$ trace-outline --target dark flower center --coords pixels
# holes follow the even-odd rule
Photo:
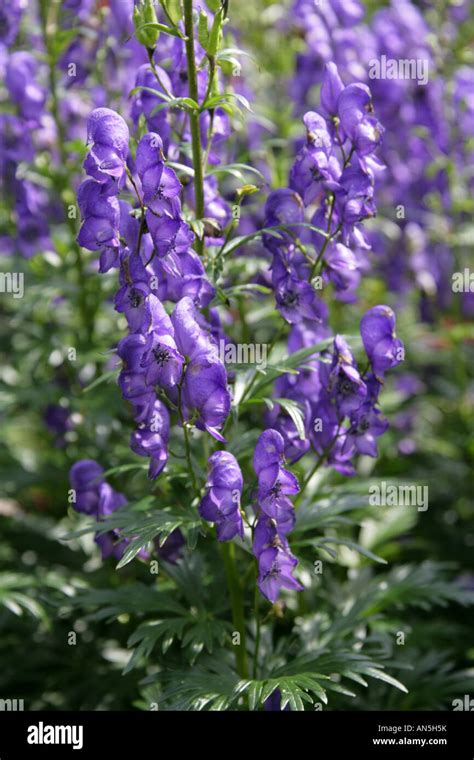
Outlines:
[[[170,352],[166,349],[161,348],[153,349],[153,355],[155,360],[158,365],[162,367],[166,364],[170,357]]]
[[[282,488],[281,484],[278,480],[271,489],[270,494],[276,497],[281,493]]]
[[[299,301],[299,294],[296,292],[288,289],[282,299],[282,305],[290,307],[296,305]]]
[[[129,294],[128,299],[130,304],[132,308],[137,308],[142,304],[143,300],[143,295],[138,291],[134,289],[132,289]]]
[[[350,395],[354,390],[354,385],[342,372],[338,378],[337,387],[337,392],[345,396]]]

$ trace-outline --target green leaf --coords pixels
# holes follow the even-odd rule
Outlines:
[[[233,163],[215,166],[210,168],[207,172],[207,176],[209,176],[227,173],[231,174],[241,180],[245,180],[243,172],[248,172],[258,176],[266,184],[266,179],[262,173],[254,167],[246,164],[236,162],[238,163]]]
[[[83,393],[87,393],[104,383],[108,383],[113,379],[117,381],[119,370],[111,370],[104,373],[97,378],[90,384],[83,388]]]
[[[347,546],[371,560],[381,564],[387,564],[387,561],[373,553],[364,547],[349,539],[332,537],[326,537],[317,540],[313,545],[323,545],[327,543]]]
[[[275,398],[274,401],[280,405],[287,413],[291,418],[297,430],[300,440],[305,440],[306,436],[303,413],[299,405],[293,400],[282,398]]]
[[[150,22],[141,25],[136,29],[137,33],[147,29],[154,30],[182,39],[183,39],[182,33],[177,28],[173,28],[158,22]]]

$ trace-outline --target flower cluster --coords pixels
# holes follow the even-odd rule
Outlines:
[[[222,451],[217,451],[209,457],[208,465],[209,469],[206,492],[199,506],[199,512],[202,518],[216,524],[218,541],[228,541],[237,535],[243,538],[243,523],[240,511],[240,501],[243,483],[243,478],[238,462],[230,452]]]
[[[78,512],[93,516],[99,521],[105,518],[127,503],[124,495],[114,490],[103,478],[103,468],[93,460],[80,460],[73,465],[70,472],[70,483],[74,492],[75,500],[73,504],[74,509]],[[128,540],[120,537],[117,529],[103,533],[96,533],[95,540],[100,548],[103,560],[112,555],[120,560],[126,548]]]
[[[253,541],[253,552],[257,559],[259,571],[258,584],[261,593],[272,603],[276,601],[282,588],[302,590],[302,586],[294,577],[292,573],[298,562],[290,550],[286,537],[294,525],[295,518],[293,506],[288,496],[298,493],[299,489],[298,482],[295,476],[283,467],[284,459],[284,441],[279,432],[273,429],[267,429],[260,435],[255,448],[253,463],[258,479],[258,512]]]
[[[71,468],[69,476],[71,487],[73,491],[73,506],[76,511],[96,518],[99,523],[128,503],[124,494],[116,491],[105,481],[103,468],[93,460],[79,460]],[[102,560],[114,555],[117,560],[121,559],[131,539],[123,536],[117,528],[108,531],[96,533],[95,540],[101,551]],[[179,559],[185,541],[180,530],[175,529],[161,546],[156,539],[154,543],[156,552],[160,558],[173,564]],[[143,559],[147,559],[150,555],[143,548],[138,555]]]
[[[130,334],[119,342],[118,352],[124,364],[119,381],[123,396],[132,403],[138,428],[132,435],[131,448],[136,453],[150,458],[149,477],[155,479],[166,464],[170,422],[168,408],[157,396],[156,386],[179,411],[183,423],[191,423],[224,441],[219,431],[230,409],[226,372],[219,358],[216,345],[206,321],[196,310],[196,305],[207,306],[214,292],[206,277],[201,260],[191,246],[195,237],[182,217],[180,197],[181,185],[174,171],[165,164],[162,139],[157,133],[146,133],[138,143],[135,162],[136,180],[126,165],[128,153],[128,128],[123,118],[108,108],[93,110],[88,123],[88,138],[92,148],[83,165],[91,177],[79,187],[78,199],[83,219],[77,242],[91,250],[99,250],[101,272],[119,266],[121,286],[115,297],[115,309],[126,317]],[[139,201],[139,220],[130,204],[116,197],[125,184],[127,171]],[[178,302],[170,319],[163,305],[166,300]]]

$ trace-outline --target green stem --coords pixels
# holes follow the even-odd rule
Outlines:
[[[198,111],[192,110],[189,115],[191,135],[194,175],[195,207],[196,218],[201,221],[204,216],[204,184],[202,151]],[[189,89],[189,96],[198,104],[198,96],[197,74],[194,49],[193,0],[184,0],[184,16],[185,24],[187,65]],[[204,238],[197,238],[197,252],[202,256],[204,252]]]
[[[191,458],[191,451],[189,439],[189,435],[185,420],[182,412],[181,397],[181,383],[177,385],[178,391],[178,412],[183,430],[186,456],[189,472],[191,476],[192,484],[194,493],[198,494],[198,486]],[[184,370],[183,371],[183,377],[184,375]]]
[[[331,197],[327,233],[328,231],[328,236],[325,240],[323,244],[320,252],[315,261],[312,269],[310,273],[309,281],[311,282],[314,276],[319,263],[321,260],[327,247],[328,243],[332,240],[336,233],[331,235],[331,227],[333,214],[334,210],[335,200],[335,195],[336,194],[332,193]]]
[[[221,549],[230,599],[233,624],[236,632],[240,633],[240,643],[235,645],[236,667],[241,678],[248,678],[246,646],[245,621],[243,599],[242,591],[235,564],[234,544],[230,542],[225,542],[221,544]]]
[[[253,660],[253,680],[257,679],[258,673],[258,660],[260,644],[261,634],[261,624],[259,612],[259,603],[260,593],[258,587],[257,582],[255,582],[255,588],[254,611],[255,618],[256,624],[256,633],[254,653]],[[258,576],[258,569],[257,571],[257,578]]]
[[[147,53],[151,69],[158,83],[161,87],[163,91],[168,98],[173,98],[172,94],[167,88],[164,84],[160,76],[154,61],[153,57],[154,49],[147,48]]]

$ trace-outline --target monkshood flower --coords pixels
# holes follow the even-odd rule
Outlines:
[[[156,108],[164,102],[158,95],[154,95],[150,90],[160,91],[163,92],[162,88],[158,83],[153,72],[148,64],[144,64],[138,70],[135,83],[136,87],[141,89],[133,96],[131,115],[136,125],[142,113],[145,118],[148,129],[153,132],[159,133],[163,141],[164,148],[168,153],[171,129],[166,116],[167,111],[164,109],[156,111]],[[157,65],[157,70],[161,81],[168,90],[172,92],[172,84],[168,75],[164,69]]]
[[[265,212],[264,227],[283,226],[288,224],[288,231],[278,230],[278,234],[272,234],[266,233],[263,238],[265,247],[274,254],[279,254],[283,245],[294,246],[294,234],[298,232],[298,223],[304,222],[304,206],[300,195],[294,191],[286,188],[281,188],[271,192],[268,197],[265,206]]]
[[[9,47],[13,44],[17,36],[23,12],[27,6],[26,0],[11,0],[7,3],[2,3],[0,10],[0,42]]]
[[[147,338],[145,349],[142,357],[140,366],[145,369],[146,383],[152,386],[157,385],[165,390],[169,390],[177,385],[181,378],[183,370],[184,358],[178,351],[174,337],[174,329],[170,318],[161,303],[156,299],[157,303],[153,316],[152,328]]]
[[[73,465],[70,471],[70,483],[75,492],[75,501],[72,505],[76,511],[95,517],[99,520],[111,514],[126,503],[124,495],[115,491],[103,478],[103,468],[93,460],[80,460]],[[119,533],[115,529],[104,534],[97,533],[95,537],[96,542],[100,548],[103,560],[112,554],[118,559],[122,558],[128,539],[119,540]]]
[[[174,327],[176,344],[179,352],[186,358],[187,363],[180,390],[181,411],[185,420],[194,422],[199,429],[206,430],[217,440],[226,442],[219,430],[224,423],[230,411],[231,401],[227,385],[227,373],[218,353],[217,347],[210,333],[202,328],[198,320],[195,306],[191,298],[185,296],[177,304],[171,316],[171,320]]]
[[[224,451],[217,451],[208,458],[208,477],[206,485],[206,493],[199,505],[199,512],[202,518],[216,524],[218,541],[225,541],[230,540],[238,534],[243,539],[243,523],[240,511],[240,501],[243,483],[243,478],[238,462],[231,453]]]
[[[103,468],[93,460],[80,460],[71,467],[70,474],[70,480],[71,486],[75,491],[74,510],[90,515],[98,514],[99,498],[99,487],[103,480]]]
[[[383,380],[386,371],[400,363],[404,358],[404,349],[403,342],[396,336],[395,327],[396,320],[394,312],[390,307],[383,305],[378,305],[367,311],[361,321],[360,330],[365,350],[369,359],[374,373],[377,378]]]
[[[334,338],[332,361],[328,372],[326,372],[327,365],[322,364],[321,377],[325,385],[325,389],[330,398],[335,400],[336,406],[341,417],[348,415],[359,407],[367,395],[367,388],[359,373],[355,360],[346,341],[339,335]]]
[[[376,438],[383,434],[388,428],[388,422],[383,416],[379,409],[375,408],[372,402],[366,402],[353,412],[350,418],[350,427],[345,438],[343,446],[343,451],[355,450],[359,454],[376,457],[378,453]]]
[[[26,51],[16,51],[9,56],[5,74],[5,82],[11,98],[18,108],[21,117],[26,120],[38,121],[43,113],[46,97],[46,90],[36,82],[38,64],[34,56]]]
[[[303,590],[303,586],[296,580],[292,574],[299,561],[288,551],[277,547],[264,550],[258,557],[259,570],[259,574],[257,582],[261,593],[272,603],[276,602],[282,588],[299,591]]]
[[[75,501],[72,506],[78,512],[93,516],[99,521],[109,516],[128,503],[125,495],[114,490],[103,478],[103,468],[93,460],[80,460],[72,466],[69,474],[71,487],[75,490]],[[119,530],[115,528],[104,533],[96,532],[95,541],[100,548],[102,560],[113,555],[117,560],[121,559],[131,539],[121,536]],[[184,540],[180,531],[175,529],[161,547],[157,540],[154,545],[158,556],[173,564],[178,560]],[[138,556],[145,559],[149,556],[145,550],[141,550]]]
[[[161,473],[168,459],[168,446],[170,423],[169,413],[165,405],[158,399],[156,399],[148,421],[142,425],[132,433],[130,444],[131,449],[138,455],[150,458],[150,463],[148,476],[152,481]]]
[[[296,494],[299,488],[296,477],[283,467],[284,459],[284,440],[280,433],[273,429],[268,429],[261,434],[257,442],[253,460],[254,468],[258,478],[258,520],[254,534],[253,550],[258,562],[259,570],[258,585],[262,594],[273,603],[278,597],[281,588],[301,590],[303,586],[293,577],[292,572],[298,560],[292,555],[285,537],[294,525],[294,508],[288,496]]]
[[[291,325],[306,319],[321,322],[326,318],[327,310],[323,302],[316,296],[316,292],[308,282],[293,275],[284,265],[279,257],[275,256],[272,268],[272,281],[275,294],[276,305],[282,315]]]
[[[336,289],[340,291],[349,289],[355,290],[360,282],[359,261],[355,254],[351,249],[341,243],[337,243],[331,242],[327,247],[324,258],[325,266],[324,273],[327,277],[334,285]]]
[[[87,144],[91,146],[90,151],[84,162],[84,168],[87,174],[99,182],[106,183],[112,187],[111,192],[116,192],[125,179],[125,163],[128,153],[129,132],[128,127],[124,119],[114,111],[108,108],[101,107],[93,110],[88,118],[87,127]]]
[[[314,112],[307,112],[303,120],[307,130],[307,143],[298,154],[290,172],[290,178],[289,182],[290,188],[298,192],[306,206],[313,202],[322,189],[320,182],[326,180],[337,179],[340,173],[340,168],[335,156],[331,156],[332,150],[332,141],[327,129],[326,123],[322,116]]]
[[[337,114],[339,118],[341,129],[341,135],[347,136],[352,143],[359,156],[367,155],[373,152],[380,142],[384,129],[378,120],[373,115],[374,111],[371,93],[369,87],[361,83],[355,83],[347,86],[340,93],[337,100]]]
[[[120,246],[119,233],[120,211],[119,201],[115,196],[104,193],[104,186],[91,178],[81,183],[77,196],[82,218],[82,223],[77,238],[78,243],[89,250],[116,249]]]
[[[142,184],[143,194],[143,201],[154,214],[160,217],[167,213],[172,217],[180,213],[180,204],[176,201],[181,191],[182,186],[174,171],[164,164],[163,143],[161,137],[156,133],[151,132],[144,135],[137,146],[136,161],[136,168]]]

